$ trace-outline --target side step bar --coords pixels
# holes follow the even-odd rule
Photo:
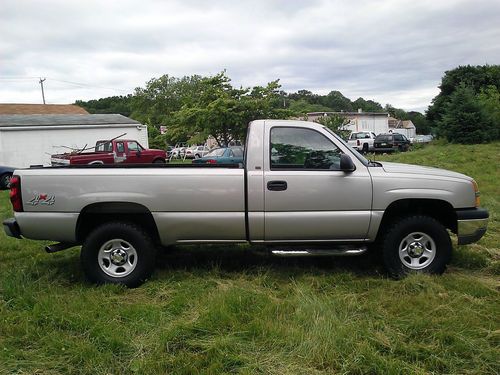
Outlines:
[[[276,256],[284,257],[288,257],[321,256],[349,256],[360,255],[366,252],[368,248],[365,246],[357,248],[341,247],[330,249],[295,249],[297,250],[289,249],[279,249],[271,250],[271,253]]]

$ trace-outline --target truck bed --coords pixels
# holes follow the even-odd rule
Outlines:
[[[246,240],[245,211],[244,169],[234,165],[222,166],[201,166],[149,165],[78,165],[66,167],[48,167],[19,170],[24,207],[24,212],[19,212],[16,216],[24,236],[37,239],[53,239],[69,242],[75,241],[75,229],[80,213],[101,202],[126,202],[147,209],[153,216],[163,244],[169,244],[189,239],[196,241],[213,241]],[[43,228],[35,223],[44,221]]]

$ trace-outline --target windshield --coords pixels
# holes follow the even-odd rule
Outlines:
[[[370,138],[369,133],[362,132],[360,133],[352,133],[350,139],[355,139],[353,140],[360,139]]]
[[[354,156],[366,166],[370,164],[369,160],[368,160],[356,150],[350,146],[350,145],[334,132],[325,126],[324,129],[326,130],[335,137],[335,139],[342,143],[345,146],[354,154]]]

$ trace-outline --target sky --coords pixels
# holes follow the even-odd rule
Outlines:
[[[424,111],[439,91],[438,86],[445,71],[461,65],[500,64],[500,0],[311,0],[307,1],[285,0],[244,1],[156,0],[57,1],[51,0],[0,0],[0,103],[42,103],[39,77],[46,78],[44,83],[46,103],[73,103],[76,99],[86,100],[131,93],[152,78],[167,74],[177,77],[194,74],[213,75],[225,69],[235,86],[262,85],[279,78],[283,89],[289,92],[305,89],[322,95],[336,89],[352,100],[361,97],[408,110]]]

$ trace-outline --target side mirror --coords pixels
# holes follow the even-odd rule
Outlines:
[[[341,154],[340,157],[340,170],[344,171],[345,172],[353,172],[356,168],[350,156],[346,154]]]

